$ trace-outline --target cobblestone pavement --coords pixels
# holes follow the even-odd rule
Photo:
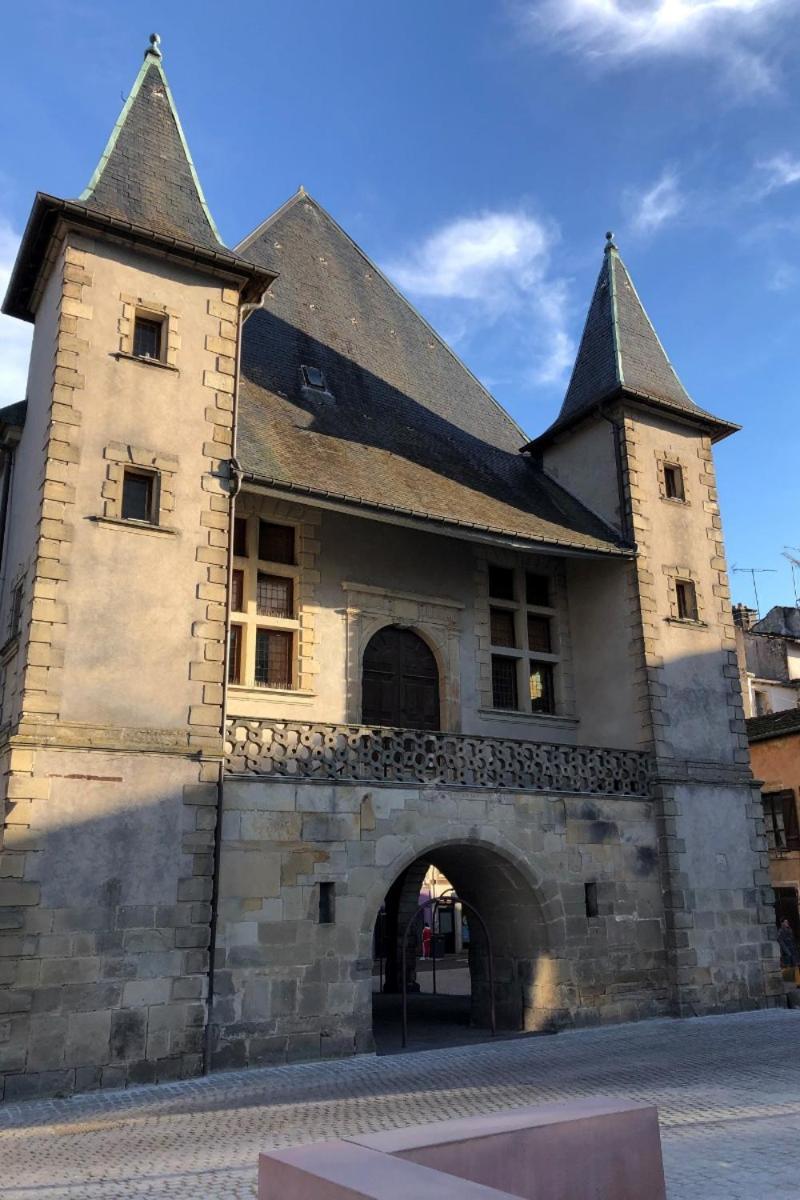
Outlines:
[[[0,1112],[0,1192],[5,1200],[138,1200],[171,1197],[236,1200],[255,1197],[257,1153],[261,1149],[495,1110],[540,1101],[602,1094],[655,1102],[659,1107],[670,1200],[781,1200],[798,1195],[797,1145],[800,1138],[800,1012],[779,1011],[677,1022],[667,1020],[385,1058],[364,1057],[354,1060],[219,1074],[207,1079],[8,1106]]]

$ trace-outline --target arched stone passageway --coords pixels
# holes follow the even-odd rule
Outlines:
[[[381,951],[384,956],[383,992],[398,995],[402,989],[402,948],[405,931],[409,928],[406,953],[406,981],[409,995],[419,991],[417,968],[421,951],[419,933],[423,919],[413,920],[420,903],[420,890],[431,865],[449,880],[457,896],[464,904],[469,926],[469,1021],[471,1028],[489,1031],[491,998],[488,945],[479,921],[471,916],[469,906],[482,916],[487,928],[493,964],[495,1013],[498,1031],[513,1032],[541,1028],[544,1014],[536,1013],[537,971],[548,949],[546,927],[539,896],[522,871],[496,849],[479,843],[457,842],[435,846],[412,861],[390,884],[382,911]],[[376,1010],[385,1016],[387,1004],[376,1000]],[[447,1010],[447,996],[441,997],[440,1008]],[[410,1043],[415,1042],[412,1029]]]

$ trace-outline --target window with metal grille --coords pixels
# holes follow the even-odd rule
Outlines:
[[[493,707],[501,709],[516,709],[518,705],[517,674],[516,659],[499,656],[492,656],[492,683]]]
[[[20,580],[11,591],[9,619],[9,638],[14,638],[20,633],[21,627],[23,603],[24,591],[24,581]]]
[[[515,632],[515,615],[513,610],[490,608],[490,619],[491,643],[496,646],[515,647],[516,643]]]
[[[286,577],[270,575],[259,572],[257,578],[257,615],[291,618],[293,614],[293,584],[291,579]]]
[[[526,604],[541,607],[550,607],[550,581],[548,576],[539,573],[526,572]]]
[[[674,464],[664,464],[664,475],[665,493],[667,498],[684,501],[685,497],[682,468]]]
[[[255,684],[259,686],[290,689],[292,681],[291,665],[292,645],[292,633],[259,628],[256,632],[255,663]]]
[[[247,536],[247,519],[243,517],[236,517],[234,520],[233,552],[236,557],[248,557]]]
[[[242,681],[242,655],[243,631],[241,625],[230,625],[228,668],[228,682],[239,685]]]
[[[162,341],[163,321],[156,318],[140,316],[136,315],[134,322],[133,353],[139,357],[160,360],[162,356]]]
[[[685,580],[677,580],[675,584],[677,604],[678,618],[683,620],[698,621],[698,610],[695,586],[693,582]]]
[[[155,523],[156,510],[155,503],[156,477],[151,473],[130,470],[125,469],[123,477],[121,514],[123,519]]]
[[[259,523],[259,541],[258,558],[263,561],[287,564],[293,564],[295,560],[295,531],[293,527],[268,522],[261,519]]]
[[[493,599],[515,600],[514,577],[513,569],[498,566],[490,565],[488,570],[489,578],[489,594]]]
[[[231,609],[235,612],[244,612],[244,572],[240,569],[235,569],[232,573],[231,600]]]
[[[554,674],[552,664],[530,661],[530,689],[531,711],[535,713],[554,713]]]
[[[315,390],[327,391],[326,379],[322,370],[318,367],[306,365],[301,365],[301,372],[304,386],[308,387]]]
[[[550,619],[545,617],[528,613],[527,618],[528,648],[534,651],[550,653],[552,649]]]
[[[800,850],[800,830],[795,793],[789,789],[777,792],[762,794],[763,806],[768,846],[770,850],[785,851],[793,851]]]

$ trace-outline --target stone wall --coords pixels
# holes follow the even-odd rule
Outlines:
[[[392,883],[416,860],[431,854],[464,897],[487,914],[496,943],[499,987],[524,993],[524,1023],[527,1028],[622,1020],[664,1014],[669,1006],[663,915],[652,802],[641,800],[491,791],[229,779],[226,783],[213,1021],[215,1067],[269,1063],[371,1048],[372,937],[375,919]],[[319,924],[319,884],[335,883],[335,923]],[[585,883],[597,883],[599,916],[587,918]]]

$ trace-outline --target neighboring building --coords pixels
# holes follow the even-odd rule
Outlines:
[[[795,708],[800,704],[800,608],[775,605],[761,621],[755,611],[740,604],[733,609],[745,717],[763,716]]]
[[[756,777],[763,782],[762,797],[770,864],[770,874],[776,897],[776,923],[788,917],[796,936],[800,940],[800,913],[798,907],[800,892],[800,707],[769,715],[748,719],[747,725],[753,771]]]
[[[762,1007],[780,999],[761,803],[750,771],[711,445],[736,429],[690,400],[657,339],[614,243],[609,239],[564,405],[554,425],[531,442],[326,212],[302,190],[230,252],[209,217],[154,43],[87,190],[77,202],[37,194],[4,307],[35,326],[26,401],[0,413],[5,464],[2,629],[4,787],[1,1067],[6,1098],[191,1075],[207,1060],[219,1067],[353,1053],[371,1048],[372,939],[382,905],[389,934],[388,986],[398,987],[399,932],[432,864],[483,917],[492,936],[499,1025],[525,1029]],[[489,998],[485,939],[470,919],[473,1020],[486,1022]]]

